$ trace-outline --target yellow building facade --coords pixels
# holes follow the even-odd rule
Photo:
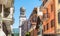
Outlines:
[[[55,0],[55,4],[56,10],[55,8],[56,14],[55,12],[56,16],[56,26],[57,24],[56,28],[56,31],[59,35],[60,33],[60,0]]]

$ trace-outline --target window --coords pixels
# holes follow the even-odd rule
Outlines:
[[[47,13],[45,14],[47,14],[47,18],[49,18],[48,8],[46,8]]]
[[[51,27],[55,26],[54,25],[54,20],[51,20]]]
[[[44,32],[45,30],[45,24],[44,26]]]
[[[1,30],[1,25],[0,28]]]
[[[51,5],[51,13],[53,10],[53,5]]]
[[[60,11],[58,14],[58,23],[60,23]]]
[[[34,14],[37,14],[37,10],[34,10]]]
[[[37,16],[33,16],[32,20],[33,22],[37,22]]]
[[[24,15],[24,12],[19,13],[22,15]]]
[[[49,18],[48,17],[48,13],[44,13],[46,14],[43,14],[43,19]]]
[[[44,7],[44,2],[42,3],[43,5]]]
[[[44,24],[44,32],[46,27]]]
[[[4,11],[4,17],[8,17],[8,16],[10,13],[10,9],[9,8],[5,8]]]
[[[45,19],[45,14],[43,14],[43,19]]]
[[[46,8],[47,12],[48,14],[48,8]]]
[[[41,34],[40,31],[36,34],[39,35]]]
[[[60,0],[58,0],[58,3],[60,3]]]
[[[49,27],[48,28],[49,25],[48,24],[48,22],[46,27],[47,29],[45,30],[48,30]]]
[[[43,14],[43,19],[49,18],[48,8],[46,8],[46,13]]]
[[[2,5],[0,5],[0,14],[2,11]]]

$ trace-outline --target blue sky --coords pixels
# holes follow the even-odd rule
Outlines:
[[[19,26],[19,21],[20,11],[20,7],[23,7],[21,6],[25,7],[26,11],[26,18],[28,19],[34,8],[35,7],[39,7],[40,6],[42,2],[38,0],[14,0],[14,7],[15,9],[14,14],[14,18],[15,20],[14,21],[13,28],[18,28]]]

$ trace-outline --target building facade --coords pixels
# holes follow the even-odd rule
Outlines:
[[[0,29],[2,29],[2,30],[5,34],[7,36],[11,36],[12,28],[11,27],[14,21],[12,20],[14,20],[13,17],[14,8],[13,5],[14,0],[7,0],[3,1],[5,0],[0,0],[0,22],[1,26],[0,24],[1,28]],[[6,1],[7,1],[7,2],[6,3]]]
[[[29,25],[28,27],[28,21],[26,20],[24,21],[23,22],[21,28],[21,33],[22,35],[20,36],[26,36],[27,31],[28,33],[28,29]]]
[[[35,7],[32,12],[29,19],[30,19],[30,22],[31,26],[29,32],[30,32],[30,36],[38,36],[38,29],[39,29],[37,25],[37,21],[38,23],[37,18],[38,16],[37,15],[38,9],[39,8]]]
[[[57,36],[57,33],[59,35],[60,34],[59,31],[60,28],[59,25],[60,27],[59,22],[59,16],[60,18],[59,13],[59,11],[60,7],[59,9],[60,5],[59,4],[60,0],[42,0],[43,3],[41,7],[43,14],[43,36]]]
[[[59,36],[60,36],[60,18],[59,20],[60,16],[60,0],[55,0],[55,5],[56,9],[55,7],[56,14],[55,12],[56,16],[56,34]]]

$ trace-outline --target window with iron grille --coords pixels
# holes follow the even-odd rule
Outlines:
[[[48,8],[46,8],[47,13],[45,14],[47,14],[47,18],[49,18]]]
[[[51,13],[53,10],[53,5],[51,5]]]
[[[48,18],[49,17],[48,13],[44,13],[46,14],[43,14],[43,18],[44,20]]]
[[[51,20],[51,27],[55,26],[54,25],[54,20]]]
[[[46,19],[46,14],[43,14],[43,19]]]
[[[33,22],[37,22],[37,16],[33,16],[32,21]]]
[[[58,3],[60,3],[60,0],[58,0]]]
[[[0,5],[0,14],[2,11],[2,5]]]
[[[60,11],[58,14],[58,23],[60,23]]]
[[[44,32],[45,30],[45,24],[44,26]]]
[[[47,26],[49,26],[47,22],[46,28],[48,28],[45,30],[48,30],[49,27]]]

